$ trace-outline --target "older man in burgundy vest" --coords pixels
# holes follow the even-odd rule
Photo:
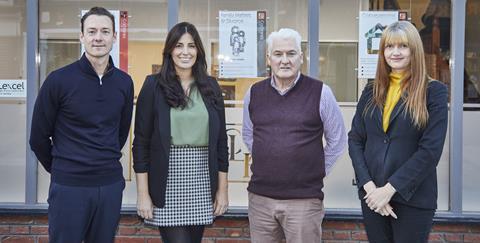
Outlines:
[[[272,32],[267,39],[268,51],[268,62],[272,70],[272,76],[255,84],[246,92],[244,103],[243,140],[251,152],[253,160],[251,168],[253,174],[248,187],[249,195],[249,209],[250,231],[252,242],[279,242],[284,235],[288,243],[298,242],[307,243],[321,242],[321,226],[324,215],[323,198],[323,179],[329,172],[346,146],[346,134],[341,111],[331,90],[325,83],[300,73],[303,56],[300,46],[301,38],[297,31],[290,29],[281,29],[277,32]],[[326,142],[324,147],[323,136]]]

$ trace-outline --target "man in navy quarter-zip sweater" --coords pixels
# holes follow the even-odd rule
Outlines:
[[[49,242],[88,243],[102,243],[113,242],[120,216],[122,193],[125,186],[122,167],[119,161],[122,155],[121,150],[125,143],[129,132],[133,107],[133,82],[129,75],[116,68],[109,54],[116,39],[114,28],[114,16],[107,10],[100,7],[94,7],[82,17],[80,39],[85,48],[85,53],[78,61],[50,73],[42,86],[35,104],[32,121],[30,141],[31,148],[44,168],[52,175],[48,198]]]

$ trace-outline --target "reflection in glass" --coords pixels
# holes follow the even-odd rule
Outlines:
[[[308,39],[308,21],[307,14],[308,0],[300,0],[296,1],[286,0],[266,0],[262,1],[252,0],[179,0],[180,5],[179,20],[193,23],[199,31],[207,54],[207,58],[208,68],[211,75],[217,77],[219,83],[222,89],[225,100],[226,110],[227,133],[229,138],[230,152],[233,157],[230,158],[229,181],[229,189],[230,205],[245,207],[247,206],[247,193],[246,188],[249,178],[244,175],[249,175],[248,166],[248,160],[243,159],[248,152],[242,141],[241,135],[242,111],[244,94],[252,84],[266,78],[268,74],[257,77],[249,78],[232,77],[226,78],[218,78],[219,66],[219,46],[220,36],[227,37],[231,36],[232,32],[231,30],[221,33],[219,30],[219,11],[265,11],[266,21],[266,35],[281,28],[292,28],[298,31],[304,40]],[[266,62],[263,59],[267,53],[256,52],[258,62]],[[308,67],[308,62],[304,61],[303,66]]]
[[[480,0],[469,0],[467,3],[465,34],[465,56],[464,101],[466,103],[480,104],[480,30]],[[478,110],[479,106],[475,106]]]
[[[40,79],[41,83],[46,79],[46,75],[55,70],[66,65],[76,61],[81,54],[80,51],[80,40],[58,39],[49,39],[47,40],[39,40],[39,48],[40,56],[44,57],[40,63]]]
[[[379,10],[386,11],[391,10],[405,12],[407,20],[411,21],[417,28],[421,36],[424,46],[427,69],[429,76],[434,79],[439,80],[450,86],[450,77],[449,60],[450,56],[451,12],[451,0],[419,0],[415,1],[405,0],[385,0],[381,1],[373,0],[369,0],[369,7],[371,11]],[[447,136],[441,158],[437,167],[438,185],[438,210],[448,210],[449,184],[449,145],[450,141],[449,136]]]
[[[358,44],[355,42],[319,42],[319,79],[326,83],[332,90],[338,102],[357,102],[357,73],[356,69],[357,65],[357,48]],[[303,41],[302,46],[302,50],[305,54],[307,43]],[[308,67],[304,64],[302,68],[302,72],[306,73]],[[305,63],[306,56],[304,53],[304,63]]]
[[[147,75],[154,73],[162,64],[162,53],[167,31],[167,0],[145,1],[126,0],[110,1],[95,1],[94,4],[90,1],[72,0],[68,1],[48,0],[39,0],[39,24],[40,82],[43,82],[48,74],[53,71],[77,60],[82,53],[79,39],[80,29],[80,18],[82,10],[87,10],[96,5],[104,7],[110,10],[126,11],[127,29],[122,33],[128,33],[122,37],[127,39],[127,55],[128,65],[126,69],[134,81],[135,96],[137,96]],[[132,137],[130,136],[122,151],[123,155],[121,161],[127,183],[123,199],[123,204],[136,204],[136,191],[133,171],[132,167],[131,148]],[[48,194],[49,176],[43,169],[39,169],[38,190],[38,202],[45,202]],[[117,32],[117,42],[121,37]],[[118,67],[120,63],[114,63]],[[129,133],[132,134],[133,128]]]
[[[463,201],[463,210],[468,211],[480,211],[480,206],[479,202],[480,194],[478,187],[480,183],[480,177],[477,175],[480,170],[480,156],[479,143],[480,131],[479,127],[480,115],[480,26],[480,0],[468,0],[467,3],[465,32],[465,57],[464,102],[465,102],[463,116]]]
[[[25,173],[26,167],[25,163],[26,157],[25,153],[26,149],[26,109],[25,98],[20,95],[9,95],[9,90],[4,88],[3,85],[23,83],[23,87],[26,93],[26,0],[19,0],[17,1],[5,1],[0,6],[0,83],[1,87],[0,94],[0,138],[2,138],[0,144],[0,186],[0,203],[24,202],[25,188]]]
[[[182,21],[187,21],[195,24],[200,33],[207,55],[208,68],[212,76],[218,77],[218,47],[219,35],[226,35],[230,36],[231,32],[225,33],[219,33],[219,11],[265,11],[266,17],[266,35],[280,28],[292,28],[298,31],[304,40],[308,38],[307,21],[307,12],[308,0],[297,1],[283,0],[267,0],[263,1],[249,0],[240,1],[234,0],[180,0],[180,6],[179,19]],[[224,96],[229,100],[233,98],[238,101],[241,101],[247,89],[254,83],[266,77],[257,77],[255,78],[237,78],[219,79],[219,82],[226,92]],[[258,57],[266,53],[258,53]],[[308,63],[304,62],[303,66],[308,66]]]
[[[370,0],[370,10],[391,10],[400,11],[407,15],[407,19],[415,25],[419,31],[423,42],[428,73],[433,79],[439,80],[449,85],[450,83],[450,77],[449,60],[450,56],[451,10],[451,0],[420,0],[416,1],[394,0],[383,0],[385,1]]]

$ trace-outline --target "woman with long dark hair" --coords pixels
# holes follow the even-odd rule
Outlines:
[[[380,48],[376,76],[373,82],[367,84],[359,100],[349,136],[349,150],[356,176],[367,235],[370,242],[427,242],[437,204],[437,181],[436,168],[441,156],[445,140],[448,120],[447,97],[447,87],[443,83],[428,78],[422,42],[417,30],[410,22],[400,21],[392,24],[386,28],[380,41]]]
[[[168,34],[163,52],[163,62],[161,70],[158,74],[147,76],[137,100],[133,148],[134,166],[137,182],[137,212],[147,224],[159,227],[163,241],[167,243],[178,242],[186,243],[201,242],[205,225],[212,224],[214,216],[222,215],[227,209],[228,204],[227,183],[228,159],[224,104],[219,85],[213,77],[208,76],[205,54],[199,34],[191,23],[183,22],[174,26]]]

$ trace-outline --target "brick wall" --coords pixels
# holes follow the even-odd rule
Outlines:
[[[0,243],[48,243],[48,220],[46,215],[0,215]],[[245,243],[250,242],[249,237],[248,220],[241,217],[239,218],[225,218],[219,219],[210,227],[206,228],[203,243]],[[432,233],[430,235],[430,242],[434,243],[453,242],[480,242],[480,223],[465,223],[461,224],[448,222],[449,223],[435,223]],[[367,242],[363,224],[356,220],[347,221],[326,219],[323,225],[323,238],[325,243],[342,243]],[[140,222],[136,216],[127,215],[122,217],[116,239],[115,243],[161,243],[159,234],[156,228],[146,227]]]

